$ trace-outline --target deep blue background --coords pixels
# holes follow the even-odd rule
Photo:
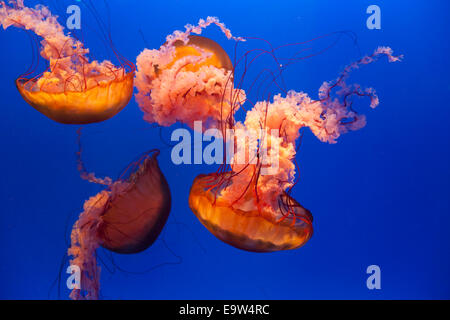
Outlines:
[[[257,254],[240,251],[219,241],[204,228],[188,208],[187,202],[190,185],[197,174],[215,171],[216,167],[204,166],[177,167],[170,162],[170,152],[161,141],[160,131],[142,120],[142,114],[134,100],[115,118],[99,124],[86,126],[84,130],[84,158],[89,169],[100,175],[116,176],[123,167],[143,151],[157,147],[162,148],[160,164],[172,189],[173,207],[170,219],[159,241],[144,253],[131,256],[113,255],[115,263],[125,270],[135,272],[153,269],[142,274],[110,272],[103,266],[102,293],[104,298],[131,299],[242,299],[295,299],[328,298],[385,299],[450,298],[450,216],[449,195],[450,187],[449,102],[450,86],[448,14],[450,7],[448,1],[345,1],[345,5],[337,1],[180,1],[108,0],[111,11],[111,32],[121,53],[132,60],[146,47],[141,31],[149,47],[158,48],[167,34],[208,15],[219,16],[236,35],[263,37],[275,45],[306,40],[328,32],[350,30],[357,33],[361,53],[370,53],[379,45],[387,45],[406,56],[402,63],[389,64],[383,59],[354,73],[352,79],[365,86],[373,86],[379,93],[381,104],[375,111],[366,107],[367,101],[358,101],[359,109],[368,115],[368,124],[364,129],[343,136],[336,145],[323,144],[307,131],[298,158],[302,179],[293,196],[314,213],[315,234],[309,243],[299,250],[267,254]],[[86,199],[98,192],[99,188],[81,180],[76,169],[76,127],[58,124],[41,115],[22,100],[14,85],[14,79],[28,68],[32,58],[28,38],[22,30],[0,31],[0,86],[2,111],[0,115],[1,174],[0,185],[0,299],[35,299],[58,298],[57,286],[51,286],[60,273],[60,265],[67,247],[68,234]],[[335,78],[343,67],[358,57],[357,49],[350,39],[344,37],[337,45],[323,54],[295,65],[285,74],[289,88],[306,91],[315,99],[321,82]],[[380,265],[382,274],[382,290],[369,291],[366,287],[366,267],[372,264]],[[366,29],[366,7],[371,4],[380,5],[382,12],[382,30]],[[45,1],[48,6],[65,20],[64,8],[76,1]],[[93,40],[97,25],[83,8],[83,27]],[[111,51],[92,40],[87,44],[98,58],[111,57]],[[223,45],[232,56],[232,45],[213,27],[207,34]],[[66,275],[63,271],[60,298],[67,299],[68,291],[64,286]],[[114,269],[107,254],[100,252],[109,269]],[[162,130],[164,138],[170,137],[171,128]],[[98,2],[100,15],[108,11]],[[37,1],[24,1],[30,6]]]

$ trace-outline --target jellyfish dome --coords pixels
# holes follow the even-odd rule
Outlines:
[[[85,202],[83,211],[73,228],[71,236],[71,245],[68,254],[74,258],[69,262],[81,268],[81,288],[72,290],[71,299],[98,299],[100,287],[100,268],[97,264],[95,251],[99,246],[114,252],[124,254],[132,254],[142,252],[152,245],[161,232],[168,218],[171,207],[171,196],[168,184],[158,165],[157,158],[159,151],[152,151],[145,154],[136,162],[129,166],[128,170],[117,180],[113,182],[110,178],[100,179],[93,174],[82,171],[82,178],[92,182],[107,185],[107,189],[102,191]]]
[[[33,31],[37,36],[42,37],[40,54],[48,63],[48,68],[40,75],[35,77],[25,74],[19,77],[16,81],[17,88],[24,100],[34,108],[49,118],[60,123],[69,124],[84,124],[104,121],[112,117],[122,110],[130,101],[133,91],[134,65],[122,57],[118,57],[121,62],[121,66],[116,66],[109,61],[88,61],[89,49],[85,48],[83,43],[64,33],[64,28],[57,22],[57,17],[52,15],[48,8],[41,6],[30,8],[24,6],[23,0],[14,0],[9,2],[14,6],[9,6],[0,1],[0,24],[5,29],[11,26]]]

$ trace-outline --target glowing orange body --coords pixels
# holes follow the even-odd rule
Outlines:
[[[99,122],[109,119],[121,111],[129,102],[133,93],[133,84],[134,72],[129,72],[123,78],[107,82],[81,92],[77,91],[69,91],[58,93],[52,93],[38,90],[33,90],[34,86],[33,80],[21,79],[16,80],[16,85],[24,100],[37,110],[54,121],[66,124],[85,124]]]
[[[294,208],[296,216],[304,218],[296,218],[295,223],[290,219],[285,219],[279,222],[274,220],[269,213],[261,212],[257,209],[252,210],[235,208],[231,207],[229,203],[222,201],[219,195],[209,189],[214,180],[219,180],[220,176],[215,174],[210,175],[200,175],[195,179],[190,192],[189,201],[190,207],[202,224],[219,239],[237,248],[249,251],[258,252],[269,252],[283,250],[295,249],[301,247],[311,238],[313,232],[312,223],[312,217],[309,211],[305,209],[293,199],[286,195],[291,202],[295,204]]]

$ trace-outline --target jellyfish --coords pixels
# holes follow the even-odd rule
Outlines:
[[[119,178],[115,181],[108,177],[104,178],[97,178],[94,173],[87,173],[82,162],[80,152],[79,167],[82,178],[91,182],[107,186],[107,188],[89,199],[84,204],[84,210],[73,227],[71,235],[71,246],[68,251],[68,255],[72,257],[70,264],[79,267],[81,272],[80,288],[74,288],[69,297],[76,300],[89,299],[98,299],[100,290],[100,268],[97,264],[96,257],[96,251],[100,246],[115,253],[126,254],[135,254],[143,251],[153,244],[161,232],[168,218],[171,207],[171,196],[168,184],[158,165],[157,158],[159,154],[159,150],[153,150],[143,154],[137,161],[132,163]]]
[[[348,77],[351,70],[374,61],[384,54],[390,62],[399,61],[401,57],[393,56],[391,48],[379,47],[372,55],[366,56],[346,67],[338,78],[332,82],[324,82],[319,91],[319,100],[313,100],[305,93],[291,90],[284,96],[278,94],[273,97],[273,101],[258,101],[251,110],[247,112],[244,123],[237,123],[236,127],[241,129],[245,137],[252,138],[257,146],[255,157],[245,142],[238,146],[230,171],[221,171],[207,175],[200,175],[195,179],[190,192],[189,203],[192,210],[204,226],[219,239],[237,248],[254,252],[268,252],[298,248],[304,245],[313,235],[312,214],[291,196],[292,190],[296,183],[296,172],[298,168],[295,158],[301,128],[308,128],[322,142],[335,143],[339,136],[350,131],[358,130],[366,125],[366,117],[353,110],[351,100],[351,96],[366,97],[370,100],[370,107],[375,108],[380,102],[373,88],[362,89],[359,85],[347,85],[345,81]],[[248,160],[243,162],[238,160],[239,152],[243,152]],[[337,90],[337,97],[333,96],[333,90]],[[263,128],[263,134],[256,134]]]
[[[335,143],[340,134],[360,129],[366,125],[365,116],[358,113],[352,107],[354,97],[367,97],[373,109],[379,104],[378,97],[372,88],[363,89],[357,84],[347,85],[346,80],[352,70],[373,62],[382,56],[387,56],[389,62],[400,61],[401,56],[395,57],[389,47],[379,47],[374,52],[347,66],[335,81],[323,83],[319,90],[318,99],[311,99],[306,93],[286,90],[269,100],[254,103],[246,98],[248,94],[241,87],[242,81],[235,87],[234,79],[236,66],[229,66],[225,57],[220,48],[205,45],[207,41],[191,34],[200,34],[202,29],[212,24],[218,25],[228,38],[240,42],[248,39],[232,36],[231,31],[216,18],[200,19],[198,26],[186,25],[186,31],[176,31],[166,39],[166,43],[158,50],[144,50],[137,60],[136,86],[139,90],[136,99],[143,112],[145,120],[167,126],[179,121],[192,125],[194,121],[206,122],[206,128],[233,129],[234,135],[223,134],[224,144],[224,154],[228,152],[231,144],[232,160],[230,164],[222,164],[215,173],[198,175],[193,182],[189,197],[189,206],[202,224],[219,239],[237,248],[254,252],[269,252],[299,248],[309,241],[313,233],[312,213],[292,197],[292,191],[298,181],[296,174],[298,167],[295,157],[302,128],[309,128],[321,142]],[[279,64],[280,74],[271,73],[270,82],[277,85],[283,67],[275,55],[276,48],[268,50],[259,50],[259,55],[269,54]],[[234,116],[245,103],[253,105],[246,115],[244,122],[235,121]],[[251,150],[250,146],[256,146],[256,151]],[[243,136],[236,135],[239,130]]]
[[[193,128],[193,121],[203,121],[206,129],[220,126],[227,121],[231,121],[236,109],[240,104],[234,101],[246,100],[244,90],[234,89],[232,79],[233,73],[231,60],[222,47],[213,40],[200,36],[202,29],[214,24],[222,30],[228,39],[243,40],[233,36],[223,23],[213,17],[209,17],[205,20],[201,19],[197,26],[187,25],[185,32],[177,31],[167,37],[165,43],[157,50],[145,49],[137,58],[137,69],[135,83],[137,89],[136,100],[139,106],[144,113],[144,120],[164,126],[169,126],[177,122],[182,122]]]
[[[31,77],[31,72],[21,75],[16,81],[16,86],[23,99],[35,109],[54,121],[65,124],[86,124],[104,121],[116,115],[126,106],[132,97],[135,66],[121,56],[113,49],[121,65],[117,66],[106,60],[102,62],[88,60],[89,49],[85,48],[83,43],[71,36],[64,33],[64,28],[58,22],[56,16],[52,15],[47,7],[38,5],[34,8],[25,7],[23,0],[11,0],[12,7],[0,0],[0,25],[5,29],[12,26],[31,31],[42,38],[40,55],[48,62],[48,68],[40,75]]]

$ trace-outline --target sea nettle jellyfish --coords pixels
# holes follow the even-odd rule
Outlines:
[[[251,38],[237,38],[215,17],[200,21],[198,26],[187,25],[185,32],[177,31],[167,37],[166,42],[159,50],[146,50],[138,57],[136,83],[139,92],[136,97],[147,121],[167,126],[179,121],[192,125],[193,121],[202,121],[207,124],[203,128],[219,128],[226,145],[232,144],[233,155],[229,166],[224,163],[216,173],[198,176],[194,181],[189,195],[189,205],[202,224],[219,239],[240,249],[256,252],[267,252],[299,248],[311,238],[313,231],[311,213],[290,195],[296,183],[296,142],[299,138],[301,129],[307,127],[323,142],[334,143],[341,134],[362,128],[365,124],[365,117],[352,109],[352,97],[369,97],[372,109],[378,105],[378,99],[373,89],[363,89],[358,85],[349,86],[345,82],[351,70],[372,62],[382,55],[387,56],[390,62],[399,61],[400,57],[393,57],[391,48],[381,47],[371,54],[347,66],[336,81],[323,83],[319,91],[319,98],[315,101],[303,92],[286,91],[273,97],[272,101],[251,102],[241,87],[248,65],[253,63],[259,56],[268,55],[275,61],[280,72],[268,72],[270,82],[280,88],[280,75],[283,67],[276,57],[277,47],[266,50],[253,50],[257,57],[251,58],[246,54],[236,62],[245,64],[244,74],[235,86],[236,66],[229,66],[229,59],[223,49],[211,41],[191,34],[200,34],[202,29],[211,24],[217,24],[228,38],[239,42]],[[243,123],[234,121],[235,112],[247,102],[253,106]],[[224,129],[234,129],[234,135],[228,135]],[[293,61],[301,59],[296,54],[289,64]],[[255,153],[251,150],[250,145],[257,147]],[[230,147],[226,147],[223,153],[228,153]]]
[[[240,104],[235,102],[245,100],[244,91],[233,89],[232,72],[233,66],[229,57],[219,44],[210,39],[200,36],[202,29],[212,24],[217,25],[224,33],[228,39],[243,40],[233,37],[229,30],[217,18],[209,17],[205,20],[200,20],[198,26],[187,25],[185,32],[177,31],[167,37],[165,43],[157,50],[146,49],[137,57],[137,68],[135,84],[138,90],[136,100],[144,114],[144,119],[151,123],[157,123],[163,126],[169,126],[177,122],[183,122],[193,127],[193,121],[203,121],[205,128],[219,126],[225,121],[230,120]]]
[[[34,108],[54,121],[66,124],[84,124],[104,121],[112,117],[122,110],[130,101],[133,91],[134,65],[122,57],[113,49],[113,50],[121,65],[117,67],[109,61],[88,61],[89,50],[84,47],[83,43],[64,33],[64,28],[57,22],[57,17],[52,15],[48,8],[39,5],[34,8],[29,8],[24,6],[23,0],[11,0],[12,7],[0,0],[0,24],[5,29],[11,26],[29,30],[42,38],[40,55],[48,62],[48,67],[41,75],[30,77],[33,70],[21,76],[16,80],[16,85],[23,99]]]
[[[116,182],[109,178],[99,179],[92,173],[87,173],[80,159],[79,166],[82,178],[95,183],[106,185],[108,187],[85,202],[83,211],[73,227],[71,238],[71,246],[67,253],[74,258],[69,262],[73,266],[79,266],[81,273],[81,288],[72,290],[70,297],[75,300],[86,299],[99,299],[100,281],[100,268],[97,264],[96,257],[96,249],[101,247],[120,254],[132,254],[142,252],[152,245],[161,232],[168,218],[171,206],[171,196],[168,184],[158,165],[157,158],[159,151],[155,150],[146,153],[137,161],[132,163]]]
[[[292,189],[297,182],[295,176],[297,165],[295,160],[296,150],[296,142],[299,138],[301,129],[307,127],[322,142],[334,143],[341,134],[365,127],[365,117],[353,110],[351,100],[352,96],[368,97],[372,108],[376,107],[379,102],[374,90],[370,88],[363,89],[358,85],[348,85],[344,82],[351,70],[372,62],[382,55],[387,56],[390,62],[399,61],[400,57],[394,57],[390,48],[380,47],[373,54],[347,66],[335,82],[325,82],[319,90],[319,100],[312,100],[306,93],[290,91],[285,96],[279,94],[273,97],[273,101],[264,101],[256,103],[251,111],[247,112],[245,122],[235,124],[258,146],[254,157],[246,144],[238,145],[230,171],[220,171],[209,175],[201,175],[196,178],[191,189],[189,200],[190,207],[202,223],[218,238],[231,245],[244,250],[256,252],[267,252],[300,248],[311,238],[313,231],[311,213],[291,197]],[[243,163],[237,160],[239,152],[244,152],[248,161]],[[338,97],[332,97],[332,90],[337,90]],[[257,131],[263,131],[262,135],[256,136]],[[235,139],[240,140],[239,134]]]

